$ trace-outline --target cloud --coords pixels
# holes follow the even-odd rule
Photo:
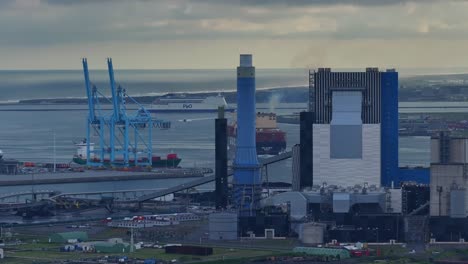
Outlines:
[[[115,3],[125,1],[123,0],[40,0],[44,3],[51,5],[74,5],[93,4],[112,3],[112,2]]]
[[[425,4],[433,2],[467,2],[467,0],[231,0],[227,1],[209,0],[190,0],[195,3],[200,2],[204,3],[221,4],[239,5],[256,6],[290,6],[288,7],[297,6],[321,6],[342,5],[365,6],[383,6],[398,5],[410,3],[423,3]]]
[[[234,32],[251,32],[264,30],[263,24],[244,21],[237,19],[205,19],[200,21],[200,27],[207,30],[218,31],[227,33]]]
[[[16,0],[15,3],[16,6],[22,8],[35,8],[37,7],[41,4],[41,0]]]
[[[281,58],[289,65],[307,65],[310,61],[329,62],[328,55],[332,53],[328,46],[337,43],[354,43],[378,40],[390,42],[404,40],[418,42],[422,40],[429,42],[442,39],[456,43],[468,39],[468,23],[465,18],[468,11],[468,0],[294,0],[232,0],[226,1],[210,0],[36,0],[0,0],[0,24],[5,26],[0,27],[0,51],[7,51],[13,48],[28,50],[61,49],[65,50],[69,47],[103,47],[119,45],[128,48],[129,52],[154,52],[150,50],[139,50],[133,47],[141,43],[164,43],[168,45],[200,43],[200,51],[210,43],[255,43],[263,48],[240,45],[236,50],[244,52],[250,49],[269,50],[269,43],[285,42],[275,48],[275,56],[282,54],[290,54],[288,59]],[[326,43],[320,46],[304,47],[299,50],[294,50],[296,43]],[[317,49],[328,56],[314,54]],[[346,48],[335,44],[335,48],[343,50]],[[292,55],[285,49],[290,49],[294,51]]]

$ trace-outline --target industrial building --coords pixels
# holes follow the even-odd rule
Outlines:
[[[238,217],[237,213],[221,212],[223,213],[214,213],[209,215],[209,240],[238,240]]]
[[[430,216],[449,216],[452,218],[466,218],[468,215],[468,205],[467,201],[468,197],[466,190],[468,186],[468,138],[451,138],[447,133],[442,133],[437,137],[431,138],[431,179],[430,183],[431,197]]]
[[[430,225],[431,238],[438,241],[464,241],[468,240],[468,197],[467,193],[468,181],[468,138],[456,138],[452,137],[446,132],[442,132],[437,136],[431,138],[431,168],[430,191]]]
[[[376,68],[368,68],[362,72],[333,72],[328,68],[321,68],[309,74],[311,103],[309,111],[300,113],[300,143],[292,147],[292,190],[274,194],[260,201],[258,190],[261,182],[258,161],[256,157],[254,136],[255,92],[254,70],[249,56],[241,55],[241,65],[238,69],[238,114],[239,130],[236,157],[234,162],[233,197],[238,213],[224,212],[210,215],[209,224],[210,240],[234,240],[240,237],[265,238],[296,236],[305,244],[319,244],[336,240],[340,242],[387,242],[404,241],[410,243],[425,243],[431,241],[459,241],[468,238],[468,192],[468,139],[451,137],[444,133],[431,139],[431,168],[398,166],[398,73],[394,70],[380,71]],[[223,132],[216,145],[218,154],[217,193],[226,195],[225,178],[225,145]],[[217,131],[226,131],[219,118],[217,122]],[[224,208],[226,202],[219,199],[218,208]]]
[[[381,72],[376,68],[367,68],[365,72],[332,72],[330,68],[320,68],[311,74],[313,82],[314,118],[312,133],[312,177],[314,185],[322,185],[323,183],[345,187],[366,184],[370,186],[390,186],[394,180],[398,178],[398,74],[394,69]]]

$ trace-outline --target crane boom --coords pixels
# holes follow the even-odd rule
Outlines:
[[[90,83],[88,67],[87,60],[88,59],[84,58],[82,60],[84,74],[86,90],[87,94],[88,101],[89,115],[89,119],[90,121],[94,121],[96,117],[95,112],[94,96],[92,91],[91,90],[91,83]]]
[[[111,92],[113,105],[113,109],[114,119],[119,121],[121,120],[120,111],[119,99],[117,93],[115,85],[114,73],[113,69],[112,60],[113,59],[109,58],[107,60],[109,76],[110,80]]]

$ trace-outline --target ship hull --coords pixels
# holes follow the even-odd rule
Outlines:
[[[256,132],[256,147],[257,155],[278,155],[286,150],[287,142],[286,144],[284,133],[282,132],[275,131],[275,136],[267,135],[270,133]],[[236,144],[236,138],[235,134],[231,134],[228,138],[228,145],[229,151],[228,153],[229,157],[233,158],[235,154]]]
[[[286,150],[286,143],[284,142],[256,142],[256,149],[257,155],[278,155]],[[236,149],[235,143],[230,143],[228,147],[229,149],[228,154],[230,158],[234,158],[235,154],[235,147]]]
[[[180,157],[175,159],[166,159],[154,160],[152,163],[152,167],[155,168],[177,168],[181,161]],[[78,157],[74,157],[73,160],[76,164],[84,165],[88,162],[84,159]],[[103,166],[109,166],[111,165],[109,161],[105,161]],[[135,162],[131,160],[129,162],[130,167],[131,166],[135,166]]]
[[[257,155],[277,155],[285,151],[286,147],[286,142],[256,142],[256,145]]]
[[[223,96],[219,95],[217,96],[209,96],[205,98],[197,98],[182,96],[171,96],[168,98],[157,98],[150,107],[146,110],[153,113],[166,112],[217,112],[219,107],[224,107],[225,111],[231,112],[235,110],[233,107],[228,105]]]
[[[257,155],[277,155],[285,151],[287,146],[286,141],[286,133],[278,128],[276,120],[276,114],[272,113],[262,113],[258,112],[256,117],[255,142]],[[229,150],[228,154],[230,158],[234,158],[236,146],[237,136],[237,123],[235,120],[230,126],[229,124],[227,128],[228,136],[228,142]]]

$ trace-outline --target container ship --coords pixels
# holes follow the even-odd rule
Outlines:
[[[171,153],[167,154],[165,158],[159,156],[153,155],[152,158],[152,168],[177,168],[181,160],[176,153]],[[77,147],[77,151],[73,158],[73,162],[80,165],[86,165],[87,161],[87,154],[86,150],[87,146],[86,140],[74,145]],[[106,158],[103,162],[105,166],[110,166],[110,160]],[[135,160],[131,159],[130,158],[129,163],[130,166],[135,166]],[[93,151],[94,149],[94,143],[90,143],[90,150]],[[93,157],[92,160],[94,162],[99,162],[99,159],[97,157]],[[116,160],[116,163],[123,163],[123,161]],[[141,161],[147,161],[144,157]]]
[[[146,109],[148,111],[153,113],[168,112],[217,112],[219,107],[224,107],[225,111],[230,112],[234,111],[235,108],[229,107],[225,99],[222,95],[213,96],[209,96],[205,98],[188,97],[185,95],[179,95],[175,96],[170,96],[156,99],[152,104],[151,107]]]
[[[275,113],[263,113],[259,112],[256,116],[256,145],[257,155],[277,155],[285,151],[286,147],[286,133],[277,127],[277,117]],[[228,125],[228,137],[229,153],[230,157],[234,157],[236,143],[237,131],[237,123],[234,116],[234,119],[232,123]]]

